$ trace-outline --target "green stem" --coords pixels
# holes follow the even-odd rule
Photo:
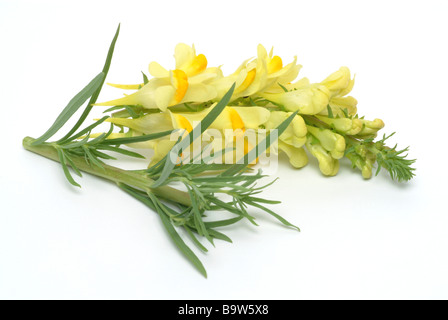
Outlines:
[[[150,178],[136,172],[134,172],[107,165],[102,166],[104,169],[93,166],[86,162],[84,157],[72,155],[71,158],[75,166],[81,171],[95,175],[117,183],[123,183],[152,193],[167,200],[176,202],[186,206],[191,206],[191,201],[188,193],[168,186],[163,186],[155,188],[150,187],[154,181]],[[35,146],[31,145],[36,139],[29,137],[25,137],[23,141],[23,147],[27,150],[45,157],[52,160],[59,162],[59,156],[56,148],[50,144],[43,144]]]

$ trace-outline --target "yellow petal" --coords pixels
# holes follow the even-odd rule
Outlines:
[[[310,82],[308,78],[304,77],[294,83],[293,83],[290,85],[284,85],[290,90],[295,90],[307,87],[308,86],[310,86]]]
[[[354,74],[353,79],[350,80],[346,88],[343,89],[339,91],[338,95],[342,97],[343,96],[348,95],[346,94],[350,93],[354,86],[355,80],[355,76]]]
[[[342,110],[346,109],[349,115],[355,115],[357,112],[357,101],[354,97],[350,96],[345,96],[347,97],[334,97],[330,99],[329,104],[332,109],[334,116],[338,115],[343,116],[344,114]],[[322,110],[321,114],[323,114],[328,115],[327,110],[326,108]]]
[[[249,62],[254,58],[250,58],[245,60],[244,60],[232,75],[236,75],[240,74],[243,70],[247,69]]]
[[[204,102],[209,101],[216,98],[217,94],[217,91],[215,87],[211,85],[207,85],[199,83],[200,84],[193,84],[188,86],[188,89],[185,94],[183,98],[180,102]]]
[[[287,144],[281,141],[280,140],[278,144],[279,150],[280,150],[285,153],[288,157],[291,165],[296,168],[301,168],[308,164],[308,157],[304,149],[302,148],[297,148]]]
[[[245,129],[244,123],[241,118],[237,111],[233,108],[231,107],[227,107],[227,110],[229,114],[232,125],[232,129],[234,130],[239,129]]]
[[[107,106],[130,105],[140,105],[148,109],[152,109],[159,108],[156,102],[157,98],[156,93],[161,87],[168,86],[173,87],[166,80],[160,79],[153,79],[136,92],[129,95],[125,95],[125,97],[100,103],[94,105],[101,106]]]
[[[135,119],[121,118],[108,118],[106,121],[135,130],[144,134],[148,134],[172,130],[173,128],[170,115],[167,113],[152,113]]]
[[[196,122],[200,122],[210,111],[210,109],[206,109],[198,112],[192,112],[176,113],[169,111],[172,121],[172,126],[177,129],[180,128],[185,129],[186,127],[187,126],[183,125],[179,122],[178,123],[179,118],[177,117],[178,115],[185,119],[192,125]]]
[[[258,129],[262,125],[266,123],[270,117],[270,112],[266,109],[262,107],[249,107],[226,107],[232,109],[237,113],[239,118],[244,125],[245,129]]]
[[[125,97],[108,101],[100,103],[96,103],[93,105],[98,106],[110,106],[129,105],[134,105],[141,104],[141,101],[140,96],[137,92],[130,95],[125,95]]]
[[[168,78],[169,76],[169,71],[162,67],[159,63],[155,62],[151,62],[148,67],[148,70],[151,75],[156,78]]]
[[[271,74],[276,72],[282,69],[283,68],[283,64],[282,60],[279,56],[275,56],[269,61],[268,66],[268,73]]]
[[[340,90],[347,88],[350,82],[350,70],[346,67],[341,67],[339,70],[333,73],[321,82],[321,84],[326,86],[331,92],[337,92]]]
[[[257,59],[260,60],[266,60],[268,57],[267,51],[263,45],[259,44],[257,47]]]
[[[184,97],[188,89],[188,78],[185,72],[181,70],[177,69],[171,71],[171,76],[172,82],[174,86],[176,89],[176,91],[173,98],[173,104],[178,104]]]
[[[144,83],[140,84],[129,84],[131,85],[117,84],[107,83],[109,86],[121,89],[130,90],[137,90],[143,87],[144,85]]]
[[[158,87],[155,91],[154,100],[156,105],[160,110],[165,111],[167,110],[168,106],[176,104],[173,100],[176,93],[176,89],[172,86],[170,85],[166,85],[168,86],[162,86]]]
[[[244,80],[235,90],[236,93],[241,92],[247,89],[253,82],[255,78],[256,74],[256,69],[254,68],[249,71],[248,71],[246,76]]]
[[[188,119],[184,116],[180,114],[176,114],[172,113],[173,118],[175,122],[175,128],[183,129],[187,131],[187,132],[191,132],[193,129],[192,125]]]
[[[193,60],[196,55],[195,52],[194,46],[190,46],[186,44],[182,43],[176,44],[174,56],[175,60],[176,69],[180,69],[184,65],[188,63]]]
[[[208,83],[213,79],[214,79],[219,76],[219,75],[218,71],[214,72],[203,72],[199,74],[188,78],[188,81],[189,85],[204,83]]]
[[[319,113],[327,107],[329,100],[329,90],[325,86],[317,84],[314,84],[292,91],[280,93],[260,93],[261,96],[273,102],[281,104],[289,111],[299,111],[300,114],[306,114],[311,115]]]
[[[194,57],[192,61],[186,66],[182,67],[182,69],[188,76],[189,77],[194,76],[202,72],[206,69],[207,65],[207,60],[205,56],[206,55],[201,54],[195,57]]]

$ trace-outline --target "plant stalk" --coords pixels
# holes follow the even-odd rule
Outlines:
[[[92,174],[96,176],[101,177],[116,183],[123,183],[152,193],[162,198],[187,206],[191,206],[191,200],[188,193],[168,186],[162,186],[155,188],[150,187],[154,181],[150,178],[138,173],[125,170],[112,166],[104,164],[102,168],[87,163],[84,157],[78,156],[71,156],[72,161],[78,169],[84,172]],[[32,144],[36,139],[29,137],[25,137],[23,140],[23,147],[27,150],[52,160],[60,162],[56,148],[50,144],[44,144],[33,146]]]

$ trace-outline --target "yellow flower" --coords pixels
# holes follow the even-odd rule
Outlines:
[[[150,73],[153,77],[147,84],[129,85],[109,84],[115,87],[123,89],[137,89],[138,91],[122,98],[96,104],[100,106],[131,105],[142,105],[144,108],[151,109],[157,108],[164,111],[170,106],[186,102],[194,102],[199,103],[208,101],[215,98],[217,94],[216,88],[209,84],[212,79],[222,77],[222,71],[218,68],[207,68],[207,59],[203,54],[197,55],[194,46],[191,47],[181,43],[176,46],[175,51],[176,70],[168,70],[164,68],[156,62],[151,62],[148,68]]]
[[[333,73],[320,83],[327,87],[330,92],[330,96],[329,105],[331,108],[334,115],[338,115],[343,116],[344,114],[343,110],[347,110],[348,115],[355,115],[357,111],[357,100],[350,96],[345,96],[350,93],[353,88],[354,84],[354,77],[352,80],[350,74],[350,70],[346,67],[341,67],[339,70]],[[327,109],[323,109],[321,113],[323,115],[328,115]]]
[[[278,141],[278,146],[279,150],[283,152],[288,156],[290,164],[294,167],[297,168],[301,168],[308,164],[308,157],[303,147],[295,147],[282,141]]]
[[[318,84],[304,84],[307,82],[302,81],[298,87],[291,91],[278,93],[260,93],[260,96],[274,103],[284,106],[286,110],[294,112],[298,110],[300,114],[313,115],[322,112],[328,105],[330,94],[329,90],[325,86]]]
[[[279,138],[283,143],[290,145],[296,148],[298,148],[304,145],[306,141],[307,128],[302,116],[296,115],[291,123],[281,135]],[[291,112],[276,111],[272,111],[268,120],[264,125],[266,129],[273,129],[277,127],[291,115]]]
[[[344,137],[327,129],[323,129],[312,126],[307,126],[308,132],[312,134],[319,142],[322,147],[329,152],[334,159],[338,159],[343,158],[346,147],[346,145]]]
[[[300,70],[302,66],[296,63],[298,58],[295,55],[292,62],[285,66],[283,66],[283,62],[281,58],[273,55],[273,47],[268,56],[265,49],[262,45],[258,45],[258,59],[265,61],[267,66],[267,79],[265,84],[257,90],[257,92],[261,91],[265,92],[269,92],[273,89],[282,88],[277,84],[284,84],[289,83],[297,77]]]
[[[273,50],[268,54],[265,48],[260,44],[257,48],[257,58],[245,60],[235,72],[228,76],[213,81],[213,85],[217,88],[218,94],[216,99],[220,99],[227,91],[234,82],[236,85],[232,99],[253,95],[266,90],[279,82],[291,82],[297,75],[302,66],[296,64],[296,56],[292,62],[283,67],[283,61],[279,56],[273,55]]]
[[[385,126],[384,122],[380,119],[375,119],[372,121],[367,120],[363,119],[359,119],[362,123],[362,129],[358,134],[361,136],[377,137],[377,132]]]
[[[306,145],[307,148],[311,153],[318,161],[320,170],[324,175],[328,176],[332,176],[336,175],[339,169],[339,162],[337,159],[333,158],[331,154],[317,141],[310,136],[309,135]]]

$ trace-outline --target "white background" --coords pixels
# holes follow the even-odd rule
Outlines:
[[[0,1],[0,95],[1,99],[0,234],[0,299],[448,299],[448,220],[446,207],[447,155],[447,91],[448,51],[446,45],[448,2],[444,1],[150,1]],[[417,158],[415,179],[405,184],[393,183],[384,172],[367,182],[344,161],[337,177],[326,178],[321,175],[314,160],[302,170],[293,170],[284,160],[278,173],[279,181],[263,193],[265,197],[283,201],[274,210],[301,227],[301,233],[285,228],[269,217],[257,213],[259,228],[246,223],[221,230],[233,239],[233,243],[219,242],[206,254],[198,253],[208,272],[208,279],[203,278],[173,245],[155,214],[108,182],[87,175],[80,181],[83,189],[75,189],[66,182],[58,164],[25,151],[21,146],[23,136],[38,136],[46,130],[69,100],[101,70],[109,44],[119,22],[122,27],[108,82],[138,83],[149,62],[154,60],[173,69],[173,49],[178,42],[194,43],[198,52],[206,54],[210,66],[222,65],[227,75],[245,59],[256,55],[257,43],[274,48],[287,64],[296,54],[303,67],[300,74],[317,83],[344,64],[357,76],[353,94],[359,101],[358,112],[368,118],[382,118],[386,124],[385,133],[397,132],[391,142],[403,147],[410,145],[410,158]],[[99,101],[117,97],[116,89],[106,88]]]

